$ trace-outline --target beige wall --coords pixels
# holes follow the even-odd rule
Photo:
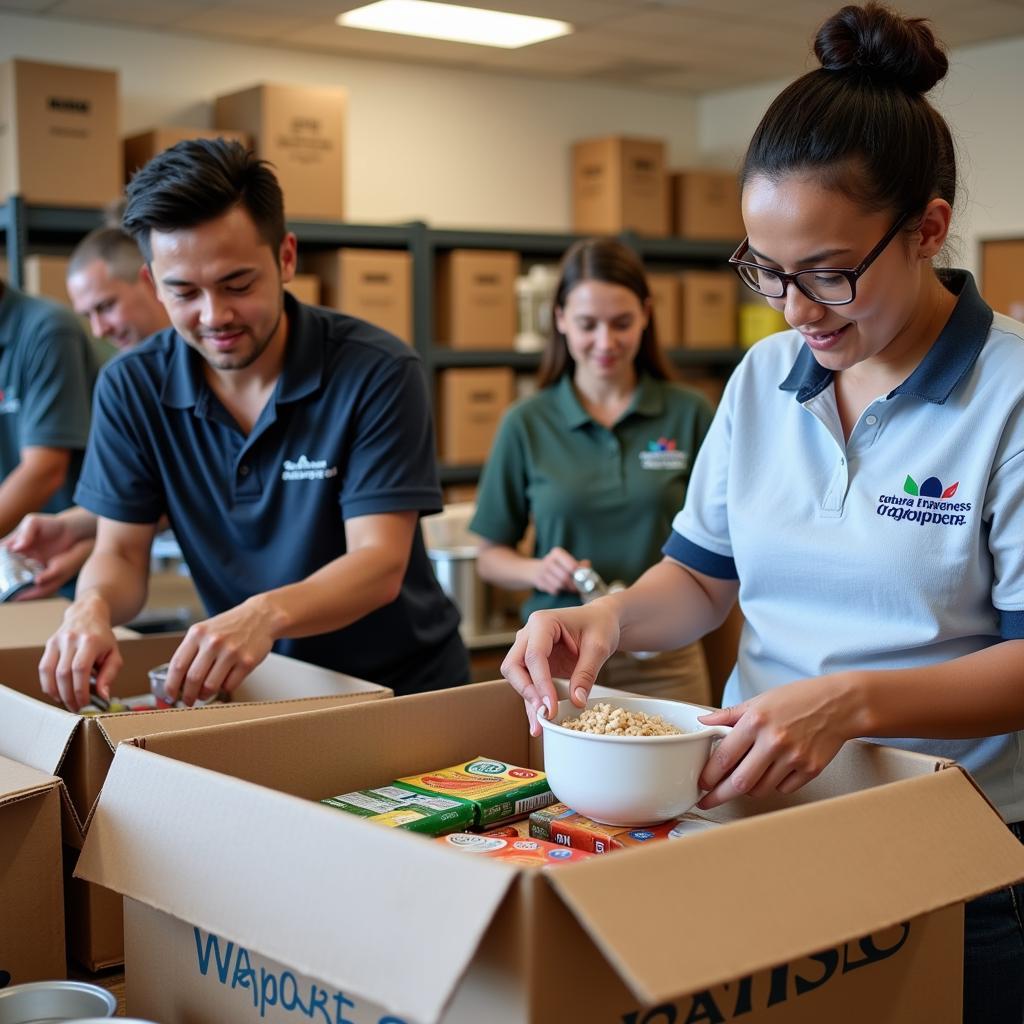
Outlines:
[[[0,60],[11,56],[115,68],[121,70],[123,131],[130,133],[160,123],[210,124],[212,96],[263,80],[346,86],[350,92],[348,176],[348,220],[372,222],[423,219],[437,226],[566,230],[570,223],[568,149],[572,139],[615,132],[659,136],[668,139],[672,164],[685,165],[696,152],[696,101],[686,97],[621,88],[381,62],[214,41],[191,36],[103,26],[98,24],[0,14]]]
[[[993,237],[1024,237],[1024,135],[1021,131],[1021,101],[1024,96],[1024,37],[964,48],[952,51],[950,73],[933,98],[957,135],[960,186],[950,250],[950,262],[974,271],[980,266],[979,249],[981,239]],[[698,101],[698,147],[702,161],[724,167],[737,167],[750,136],[764,110],[785,82],[777,82],[767,86],[708,95]]]

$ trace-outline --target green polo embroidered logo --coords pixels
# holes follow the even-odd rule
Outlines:
[[[20,411],[21,405],[19,398],[7,388],[0,388],[0,414],[15,414]]]
[[[679,450],[675,440],[662,436],[655,440],[648,441],[646,450],[640,452],[639,456],[642,468],[646,470],[687,470],[690,466],[690,453]]]

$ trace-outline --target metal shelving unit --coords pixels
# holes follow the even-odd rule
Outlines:
[[[421,222],[391,225],[364,225],[342,222],[298,220],[287,223],[302,245],[318,248],[343,246],[409,250],[412,258],[413,342],[431,382],[439,370],[460,367],[509,367],[520,372],[534,372],[539,365],[540,353],[505,350],[460,350],[437,344],[434,335],[434,265],[437,253],[460,248],[516,250],[526,259],[555,260],[582,235],[563,233],[435,229]],[[24,262],[29,244],[45,247],[70,246],[104,220],[101,210],[33,206],[14,196],[0,206],[0,229],[6,244],[10,281],[17,288],[24,282]],[[731,242],[690,241],[674,238],[646,238],[627,231],[619,239],[634,248],[646,263],[700,269],[720,267],[734,249]],[[678,368],[708,368],[723,373],[730,372],[744,353],[739,349],[667,349],[666,354]],[[481,466],[441,466],[442,484],[473,483],[478,478]]]

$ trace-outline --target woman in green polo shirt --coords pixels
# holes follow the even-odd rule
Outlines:
[[[541,362],[538,393],[514,406],[503,420],[481,480],[477,509],[469,528],[484,540],[477,564],[481,577],[498,587],[532,591],[521,609],[524,620],[532,611],[577,605],[581,601],[572,573],[582,566],[591,566],[606,582],[632,583],[661,558],[660,547],[682,502],[695,456],[709,426],[713,412],[704,397],[673,384],[658,349],[648,285],[641,262],[631,250],[614,239],[587,239],[574,244],[563,257],[555,301],[553,332]],[[707,669],[699,643],[644,659],[628,654],[615,655],[603,670],[601,682],[651,695],[708,703],[710,696]],[[531,522],[536,530],[532,557],[516,551]]]

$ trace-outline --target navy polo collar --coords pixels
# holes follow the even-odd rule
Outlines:
[[[633,414],[650,417],[660,416],[664,409],[664,398],[658,382],[645,373],[639,373],[636,391],[630,406],[624,414],[622,420]],[[565,373],[557,383],[556,402],[570,429],[575,429],[592,422],[592,418],[582,404],[575,390],[570,373]]]
[[[316,391],[321,385],[324,366],[324,356],[322,336],[312,311],[285,292],[285,309],[289,326],[283,368],[275,389],[273,400],[277,403],[296,401]],[[162,403],[174,408],[196,408],[201,412],[205,409],[209,400],[209,390],[203,375],[203,360],[201,355],[193,349],[172,328],[172,347],[167,376],[161,394]]]
[[[958,297],[954,310],[932,347],[908,378],[892,391],[887,398],[903,395],[920,398],[934,404],[944,404],[972,369],[988,336],[993,320],[993,312],[981,297],[971,274],[960,269],[940,272],[944,285]],[[832,380],[833,373],[819,364],[808,347],[803,345],[788,376],[779,386],[781,390],[796,392],[796,400],[802,404],[819,394]]]

